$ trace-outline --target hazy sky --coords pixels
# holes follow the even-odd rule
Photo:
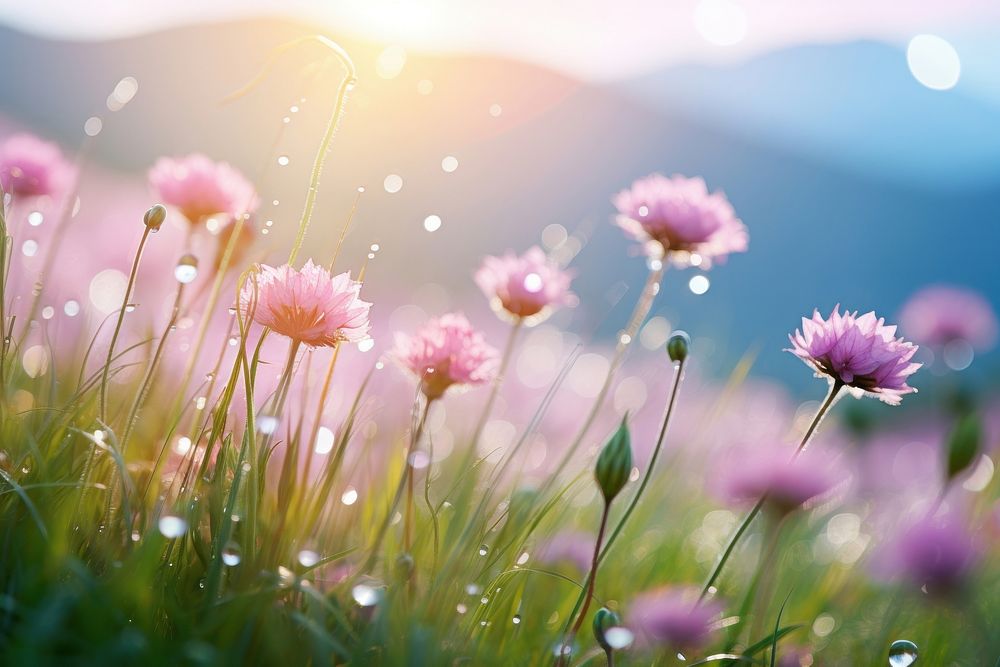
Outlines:
[[[995,0],[899,0],[876,2],[866,0],[619,0],[611,4],[605,0],[240,0],[90,0],[37,0],[7,4],[0,12],[0,20],[25,29],[63,37],[97,39],[154,30],[176,24],[260,15],[279,15],[312,20],[359,37],[426,51],[480,51],[510,56],[556,68],[586,79],[610,79],[631,76],[679,62],[724,62],[783,47],[806,43],[874,39],[904,46],[914,35],[929,32],[950,40],[962,55],[964,41],[981,44],[985,33],[992,39],[1000,30],[1000,3]]]

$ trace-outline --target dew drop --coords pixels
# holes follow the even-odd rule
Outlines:
[[[318,553],[309,549],[303,549],[297,555],[297,561],[304,567],[309,568],[315,566],[320,561],[320,557]]]
[[[65,314],[70,317],[75,317],[80,311],[80,306],[78,302],[74,300],[68,300],[64,305],[63,309]]]
[[[522,619],[520,615],[521,614],[517,614],[512,617],[512,622],[515,626],[520,624]]]
[[[383,184],[384,190],[388,193],[392,194],[397,193],[403,188],[403,178],[397,174],[390,174],[385,177]]]
[[[479,548],[478,552],[480,556],[486,556],[488,553],[489,549],[487,545],[483,544]]]
[[[631,645],[634,640],[634,634],[628,629],[624,627],[613,627],[606,630],[604,634],[604,638],[608,645],[617,650],[624,649]]]
[[[174,275],[177,281],[183,284],[188,284],[194,281],[198,274],[197,263],[197,259],[192,254],[184,254],[180,259],[174,270]]]
[[[33,257],[37,252],[39,247],[37,241],[31,239],[27,239],[22,245],[22,252],[25,256],[29,257]]]
[[[428,215],[424,220],[423,225],[426,231],[430,232],[434,232],[441,228],[442,220],[439,216],[435,215]]]
[[[272,434],[277,430],[278,424],[278,419],[272,416],[266,415],[261,415],[257,417],[256,423],[257,427],[260,432],[268,435]]]
[[[287,166],[290,161],[288,155],[281,155],[277,157],[277,162],[279,166]]]
[[[27,218],[29,225],[37,227],[43,223],[44,219],[43,214],[39,211],[33,211],[28,214]]]
[[[899,640],[892,642],[889,648],[888,663],[890,667],[908,667],[916,662],[918,657],[918,647],[913,642],[906,640]]]
[[[187,530],[187,522],[183,519],[176,516],[167,515],[160,518],[158,522],[158,527],[162,535],[170,539],[178,538],[184,535]]]
[[[224,548],[221,553],[221,559],[226,566],[233,567],[239,565],[242,559],[240,546],[235,542],[230,541]]]
[[[52,306],[47,306],[42,309],[41,315],[43,319],[48,320],[53,318],[55,314],[55,310]]]
[[[359,584],[352,587],[352,596],[356,603],[364,607],[372,606],[377,603],[379,595],[377,590],[369,585]]]

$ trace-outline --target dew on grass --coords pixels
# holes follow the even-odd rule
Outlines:
[[[226,566],[233,567],[239,565],[242,559],[241,550],[238,543],[230,541],[224,548],[221,553],[221,559]]]
[[[176,516],[166,515],[160,518],[158,522],[158,527],[162,535],[169,539],[179,538],[185,534],[188,528],[187,523],[184,519]]]
[[[488,553],[489,549],[487,545],[483,544],[479,548],[478,552],[480,556],[486,556]]]
[[[358,605],[365,607],[374,606],[378,601],[379,597],[379,593],[377,589],[371,586],[364,584],[357,584],[352,589],[352,597]]]
[[[896,640],[889,646],[888,663],[890,667],[908,667],[916,662],[918,657],[918,647],[913,642],[906,640]]]
[[[182,284],[188,284],[194,281],[198,273],[197,264],[197,260],[195,256],[191,254],[185,254],[180,259],[174,270],[175,279]]]
[[[309,549],[302,549],[297,555],[298,562],[304,567],[309,568],[315,566],[320,561],[320,557],[318,553]]]

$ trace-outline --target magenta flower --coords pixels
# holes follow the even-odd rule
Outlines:
[[[534,246],[519,257],[511,251],[501,257],[487,256],[475,276],[475,282],[489,299],[494,310],[499,313],[506,312],[516,319],[531,318],[531,323],[537,323],[546,317],[554,307],[576,304],[576,297],[569,290],[571,274],[561,269],[558,264],[546,256],[540,247]]]
[[[926,517],[912,524],[887,543],[876,559],[876,572],[885,578],[901,576],[916,586],[923,587],[931,594],[945,594],[958,588],[966,579],[978,562],[980,553],[970,534],[957,516],[938,518]]]
[[[709,269],[713,262],[723,263],[730,253],[747,251],[749,233],[722,192],[709,193],[703,178],[689,178],[679,175],[668,178],[660,174],[652,174],[633,183],[630,189],[621,191],[613,200],[618,211],[617,224],[635,239],[646,244],[647,254],[654,258],[665,257],[678,266],[698,266]]]
[[[837,475],[828,457],[816,449],[806,450],[794,459],[795,446],[763,445],[730,454],[720,476],[721,491],[727,501],[734,504],[754,503],[766,494],[768,507],[780,514],[789,513],[809,501],[830,491],[840,480],[841,476]]]
[[[906,381],[922,364],[910,362],[919,347],[895,336],[896,326],[886,326],[883,319],[870,312],[859,317],[856,312],[839,313],[839,304],[825,321],[817,310],[811,319],[802,318],[802,329],[789,336],[792,347],[788,350],[814,369],[818,377],[827,376],[831,382],[844,384],[856,398],[868,393],[891,405],[898,405],[903,395],[916,392]]]
[[[335,275],[309,261],[299,271],[286,264],[277,268],[261,264],[244,282],[240,295],[240,307],[244,313],[251,313],[255,321],[298,342],[317,347],[332,347],[342,342],[356,342],[366,338],[370,329],[369,316],[371,304],[360,299],[361,283],[353,280],[347,272]]]
[[[712,622],[723,612],[723,606],[717,601],[698,601],[698,592],[692,589],[664,587],[642,594],[633,600],[628,612],[627,625],[635,634],[639,644],[647,646],[664,646],[676,649],[696,649],[707,643],[713,630]]]
[[[30,197],[52,195],[68,187],[74,175],[74,168],[66,161],[57,145],[40,139],[34,135],[23,133],[10,136],[0,146],[0,188],[6,193],[21,197]]]
[[[989,302],[978,293],[965,288],[941,285],[924,288],[913,295],[903,307],[900,317],[901,324],[912,338],[922,344],[942,347],[955,341],[964,341],[977,350],[984,351],[989,349],[996,343],[998,331],[997,315]]]
[[[397,334],[393,356],[400,365],[420,379],[422,392],[431,400],[439,398],[452,386],[478,386],[492,381],[496,377],[499,355],[497,350],[485,342],[483,335],[472,327],[463,314],[449,313],[429,321],[413,336]]]
[[[540,545],[533,554],[534,558],[540,562],[551,564],[567,562],[572,564],[582,573],[588,572],[591,565],[595,543],[595,535],[581,531],[564,530],[555,534]]]
[[[217,214],[230,218],[249,213],[256,209],[258,200],[254,187],[238,170],[224,162],[216,162],[201,154],[192,154],[181,158],[160,158],[149,171],[148,177],[150,186],[154,193],[163,203],[177,208],[192,225],[196,225],[206,218]]]

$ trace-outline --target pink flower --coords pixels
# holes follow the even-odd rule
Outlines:
[[[540,562],[552,564],[567,562],[572,564],[582,573],[588,572],[591,566],[595,544],[595,535],[580,531],[563,530],[557,533],[543,543],[535,550],[534,557]]]
[[[234,217],[251,212],[257,207],[258,201],[254,188],[240,172],[225,162],[216,162],[201,154],[192,154],[181,158],[160,158],[149,171],[148,177],[150,186],[154,193],[163,203],[177,208],[193,226],[204,219],[214,215]]]
[[[954,590],[962,584],[980,559],[980,552],[972,537],[957,516],[937,517],[925,517],[912,524],[887,543],[877,555],[874,563],[877,574],[888,579],[899,575],[919,587],[926,586],[928,594],[943,594]]]
[[[577,299],[569,290],[571,275],[546,256],[540,247],[534,246],[519,257],[511,251],[501,257],[487,256],[475,276],[475,282],[490,300],[493,307],[498,313],[505,311],[517,319],[532,318],[535,323],[544,318],[552,308],[564,305],[574,305]]]
[[[762,445],[731,452],[721,472],[720,485],[722,493],[726,500],[734,504],[753,503],[766,494],[768,507],[781,514],[788,513],[816,497],[824,494],[834,487],[839,480],[828,458],[816,449],[808,449],[793,459],[794,447],[774,445]]]
[[[52,195],[68,186],[74,175],[74,169],[64,158],[58,146],[29,134],[23,133],[10,136],[0,146],[0,188],[6,193],[22,197]]]
[[[802,318],[802,329],[789,336],[792,346],[788,350],[814,369],[818,377],[827,376],[831,381],[846,385],[855,397],[870,394],[891,405],[898,405],[903,395],[916,392],[906,381],[921,365],[910,361],[918,349],[916,345],[895,337],[896,326],[886,326],[883,319],[870,312],[858,317],[857,312],[840,314],[838,304],[826,320],[815,310],[812,319]]]
[[[497,350],[485,342],[483,335],[472,327],[463,314],[451,313],[431,320],[413,336],[397,334],[393,356],[403,368],[407,369],[420,379],[422,392],[431,400],[441,397],[448,388],[454,385],[469,386],[481,385],[492,381],[496,375],[499,356]]]
[[[335,346],[342,342],[356,342],[366,338],[370,329],[369,316],[371,304],[360,299],[361,282],[351,280],[349,272],[334,275],[308,260],[299,272],[287,264],[277,268],[261,264],[246,280],[240,293],[240,307],[244,313],[251,313],[255,321],[296,341],[312,346]]]
[[[989,302],[978,293],[968,289],[943,285],[926,287],[914,294],[903,307],[900,317],[901,324],[911,336],[922,344],[934,346],[944,346],[955,341],[963,341],[980,351],[988,350],[996,343],[998,330],[997,316]]]
[[[642,594],[633,600],[627,616],[627,625],[635,634],[639,644],[650,646],[667,646],[675,649],[686,648],[692,649],[701,647],[707,642],[713,629],[712,622],[724,609],[719,602],[710,600],[699,603],[697,591],[690,589],[665,587]]]
[[[614,198],[614,203],[619,212],[616,223],[634,238],[646,244],[648,254],[653,257],[665,256],[676,265],[709,268],[714,261],[723,262],[730,253],[747,251],[749,233],[722,192],[709,193],[703,178],[689,178],[679,175],[668,178],[660,174],[654,174],[633,183],[630,189],[621,191]]]

